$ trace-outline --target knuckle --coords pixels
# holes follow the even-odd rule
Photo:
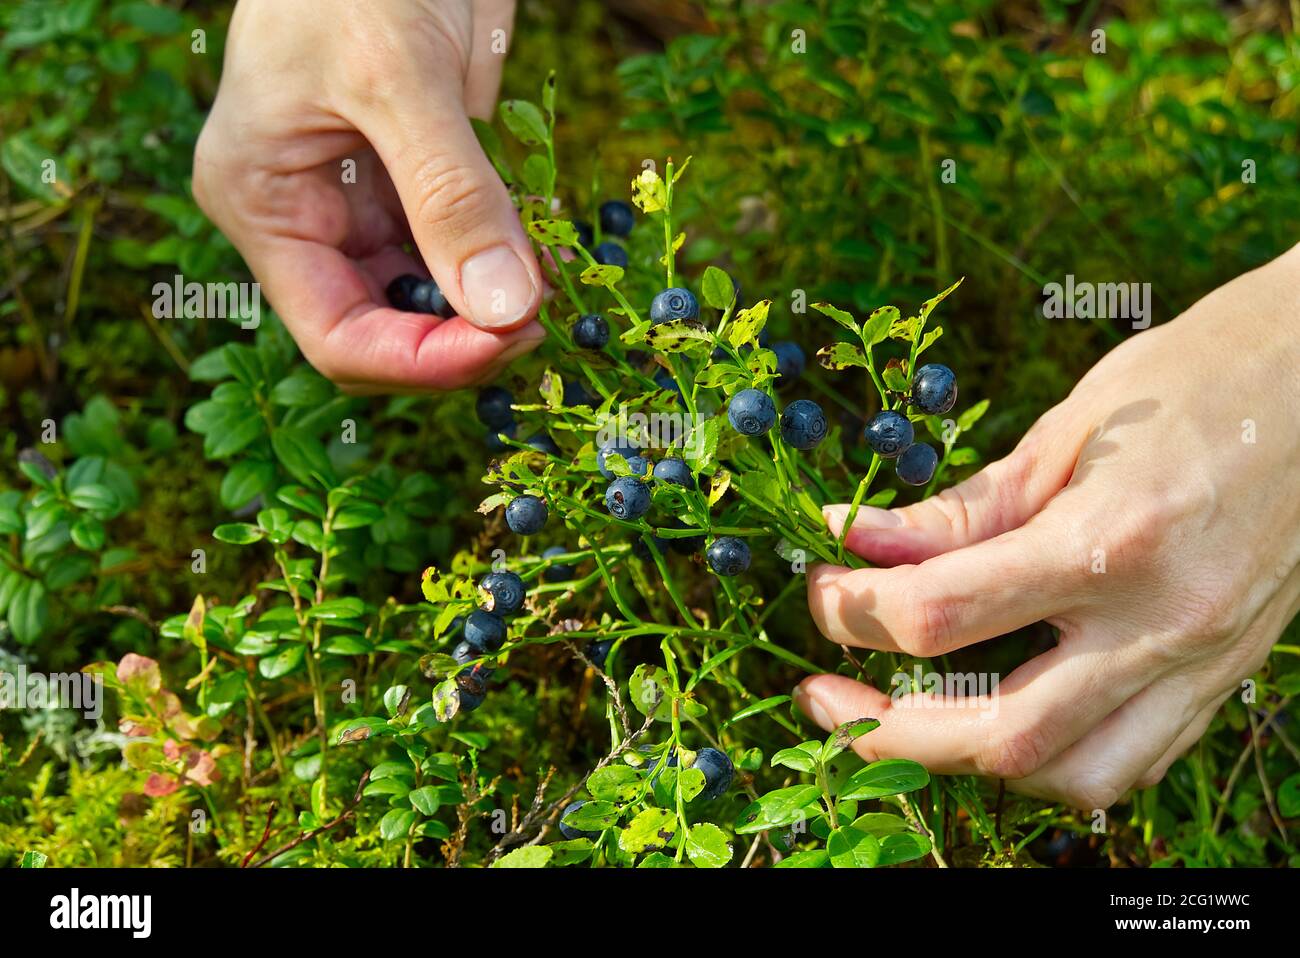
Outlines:
[[[1000,779],[1015,780],[1025,778],[1042,766],[1049,754],[1048,744],[1041,728],[1036,725],[1031,725],[992,739],[975,758],[975,765],[985,775]]]
[[[414,187],[418,201],[416,216],[418,225],[458,236],[468,233],[480,220],[483,203],[484,185],[476,172],[450,156],[436,155],[425,159],[416,169]]]
[[[904,596],[906,613],[903,619],[903,626],[894,638],[900,649],[911,656],[928,657],[946,652],[952,633],[952,620],[949,604],[941,598],[929,596],[916,596],[913,592]]]
[[[1086,777],[1071,782],[1062,794],[1062,800],[1067,804],[1077,809],[1088,811],[1108,808],[1117,803],[1124,791],[1108,780],[1097,777]]]

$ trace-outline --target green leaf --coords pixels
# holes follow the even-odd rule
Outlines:
[[[825,763],[830,761],[851,746],[856,739],[879,727],[880,723],[876,719],[864,717],[841,724],[824,743],[821,750],[821,761]]]
[[[505,100],[499,106],[499,113],[506,128],[522,143],[527,146],[541,146],[548,141],[547,125],[540,109],[530,102],[523,100]]]
[[[649,327],[645,334],[644,341],[651,349],[666,353],[682,352],[692,349],[706,349],[712,347],[714,340],[713,334],[703,325],[697,321],[685,320],[673,320]]]
[[[863,331],[863,337],[869,345],[873,346],[886,340],[893,325],[899,319],[899,310],[893,306],[884,306],[873,311],[868,318]]]
[[[739,711],[724,723],[724,728],[734,724],[754,715],[770,710],[791,700],[791,696],[783,694],[766,698]]]
[[[748,806],[737,819],[735,827],[736,834],[748,834],[774,828],[782,827],[810,818],[819,813],[819,807],[814,807],[822,794],[816,785],[796,785],[766,793]]]
[[[577,230],[571,221],[554,219],[532,220],[527,226],[527,230],[530,236],[542,245],[571,247],[578,245],[579,238]]]
[[[235,510],[245,505],[266,488],[274,478],[274,464],[267,460],[257,459],[245,459],[235,464],[224,476],[220,488],[220,500],[223,507],[230,510]]]
[[[334,385],[311,369],[299,368],[277,383],[271,391],[270,400],[272,404],[289,407],[304,407],[321,405],[329,401],[336,393]]]
[[[1300,771],[1282,781],[1278,787],[1277,794],[1277,802],[1280,815],[1284,818],[1292,818],[1300,815]]]
[[[582,831],[599,831],[616,826],[622,810],[612,803],[604,801],[590,801],[564,816],[561,820],[571,828]]]
[[[587,789],[594,798],[608,802],[627,802],[634,798],[641,790],[642,778],[639,770],[626,765],[610,765],[594,771],[587,781]]]
[[[261,658],[258,663],[258,671],[265,679],[276,679],[289,674],[297,669],[304,663],[306,645],[294,641],[285,645],[280,651],[273,655]]]
[[[812,308],[827,316],[843,327],[858,334],[859,329],[856,319],[849,313],[824,302],[812,303]]]
[[[264,532],[256,526],[248,523],[230,523],[218,526],[213,531],[213,536],[219,541],[240,545],[253,543],[261,540],[264,536]]]
[[[77,547],[87,551],[94,552],[100,550],[104,546],[106,535],[104,524],[98,519],[91,515],[82,515],[72,525],[70,531],[71,540]]]
[[[395,808],[386,813],[380,821],[380,835],[386,841],[394,841],[405,838],[417,820],[417,813],[410,809]]]
[[[45,867],[48,861],[48,857],[39,851],[29,850],[24,852],[20,860],[19,867],[29,869],[40,869]]]
[[[278,427],[272,435],[272,444],[276,457],[290,474],[301,483],[310,484],[323,480],[328,485],[334,485],[334,471],[330,463],[323,444],[313,436],[288,427]]]
[[[541,845],[535,845],[516,849],[499,858],[491,867],[496,868],[544,868],[551,860],[553,853],[551,846]]]
[[[434,815],[440,806],[440,798],[439,787],[430,785],[411,791],[407,796],[413,807],[426,817]]]
[[[708,266],[701,283],[701,292],[707,305],[720,310],[725,310],[731,306],[735,300],[735,286],[730,276],[723,270],[714,266]]]
[[[3,565],[0,565],[0,616],[4,615],[11,602],[26,581],[23,575]]]
[[[48,600],[45,585],[38,580],[26,579],[19,587],[11,599],[7,615],[9,626],[16,641],[20,644],[30,644],[36,641],[44,631],[48,623],[49,611]]]
[[[472,126],[481,146],[495,168],[498,174],[507,185],[511,184],[514,180],[503,143],[496,131],[487,121],[479,118],[471,118]]]
[[[772,767],[786,766],[807,773],[813,772],[819,762],[820,754],[820,745],[815,742],[805,742],[795,747],[783,749],[774,754],[770,761]]]
[[[579,277],[581,282],[586,285],[598,286],[612,288],[623,278],[624,272],[622,267],[610,265],[593,265],[584,269]]]
[[[827,839],[827,849],[832,867],[838,868],[874,868],[881,857],[881,843],[872,835],[859,831],[851,826],[843,826],[832,831]]]
[[[963,277],[935,296],[923,303],[920,310],[920,319],[923,321],[927,319],[935,308],[945,299],[960,286],[964,279]]]
[[[930,853],[931,843],[927,836],[911,832],[888,835],[880,839],[880,853],[877,866],[890,866],[918,859]]]
[[[707,868],[722,868],[732,859],[733,847],[727,840],[725,833],[715,824],[705,822],[694,825],[687,835],[685,850],[686,855],[696,867]]]
[[[881,839],[891,835],[909,832],[911,827],[906,820],[899,816],[880,812],[864,813],[851,823],[855,829],[872,834]]]
[[[746,344],[757,343],[758,338],[766,323],[771,304],[771,300],[762,300],[751,307],[740,310],[726,331],[726,338],[731,345],[738,348]]]
[[[340,530],[364,527],[375,523],[384,518],[384,513],[381,507],[373,503],[358,500],[352,502],[345,506],[336,513],[332,526],[333,530]]]
[[[625,853],[634,854],[665,848],[672,839],[676,832],[677,819],[674,813],[665,809],[651,807],[640,812],[619,835],[619,846]]]
[[[964,432],[972,428],[986,412],[991,402],[986,398],[963,411],[959,416],[957,422],[959,429]]]
[[[868,368],[868,363],[862,348],[854,344],[842,342],[837,342],[819,350],[817,354],[818,362],[825,368],[832,370],[840,370],[851,367]]]
[[[820,849],[813,849],[796,852],[785,858],[775,866],[779,868],[823,868],[829,864],[830,857],[827,851]]]
[[[69,494],[69,499],[75,507],[94,513],[102,517],[109,516],[120,508],[120,502],[117,495],[107,486],[92,483],[80,486]]]
[[[591,856],[595,847],[590,839],[584,838],[555,842],[545,846],[553,852],[550,864],[559,867],[574,864],[585,860]]]
[[[855,772],[840,789],[837,797],[840,801],[872,799],[913,791],[923,787],[929,782],[929,774],[923,766],[913,761],[902,759],[886,759],[871,764]]]
[[[365,603],[361,599],[354,597],[344,597],[325,601],[311,607],[305,612],[308,618],[331,620],[340,619],[353,619],[361,617],[365,612]]]

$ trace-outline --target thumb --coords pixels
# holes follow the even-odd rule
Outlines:
[[[398,95],[370,100],[363,115],[349,120],[367,137],[387,169],[398,194],[416,244],[435,281],[460,316],[481,329],[500,333],[523,326],[537,311],[543,285],[537,261],[503,182],[480,146],[464,108],[460,78],[450,73],[432,76],[423,74],[392,84]]]

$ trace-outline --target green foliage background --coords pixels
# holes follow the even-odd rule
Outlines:
[[[1157,322],[1167,320],[1217,285],[1294,245],[1300,214],[1300,50],[1291,6],[1168,0],[1129,3],[827,2],[522,5],[503,95],[532,98],[552,68],[563,92],[557,146],[568,203],[581,212],[625,191],[645,157],[694,157],[678,216],[691,232],[681,260],[693,279],[710,263],[726,268],[748,292],[775,300],[773,331],[816,348],[812,315],[789,311],[796,291],[863,312],[884,302],[918,303],[964,274],[962,293],[947,304],[945,352],[959,358],[964,392],[993,400],[976,442],[985,460],[1001,453],[1128,329],[1105,321],[1046,322],[1038,308],[1045,281],[1075,277],[1152,282]],[[237,388],[242,378],[229,357],[242,354],[279,398],[276,415],[341,479],[364,471],[383,519],[356,532],[336,571],[342,588],[393,615],[392,647],[361,656],[361,715],[377,712],[385,688],[401,680],[426,695],[427,683],[408,662],[433,624],[420,602],[419,571],[492,543],[478,514],[483,455],[468,396],[358,400],[340,395],[302,365],[291,339],[272,318],[251,342],[232,322],[148,317],[153,284],[179,273],[198,283],[248,279],[237,254],[196,208],[187,190],[193,146],[218,80],[228,3],[169,5],[125,0],[23,0],[0,11],[0,551],[23,580],[0,623],[0,663],[66,671],[133,652],[160,660],[165,684],[178,692],[203,666],[181,623],[198,590],[227,608],[275,570],[211,535],[294,458],[283,451],[235,468],[203,421],[214,382]],[[263,704],[283,738],[273,763],[265,744],[243,770],[244,706],[226,702],[220,784],[144,800],[142,772],[122,764],[114,714],[96,728],[57,712],[0,713],[0,865],[40,850],[56,865],[236,864],[262,833],[261,808],[277,799],[283,827],[348,803],[351,784],[381,756],[347,753],[332,772],[333,794],[310,794],[319,763],[302,676],[263,674]],[[1254,717],[1235,699],[1164,783],[1115,810],[1105,836],[1071,811],[998,796],[990,783],[951,784],[953,864],[1293,864],[1296,849],[1270,826],[1263,782],[1271,782],[1284,818],[1300,816],[1296,750],[1283,723],[1257,737],[1262,769],[1243,763],[1253,727],[1300,691],[1295,624],[1261,677]],[[542,768],[574,781],[599,757],[604,724],[588,674],[552,646],[533,650],[486,707],[435,743],[491,793],[459,807],[528,807]],[[448,795],[438,826],[405,843],[385,833],[385,806],[368,798],[332,842],[303,842],[278,863],[441,864],[460,820]],[[796,601],[774,614],[772,633],[797,654],[834,665]],[[1045,639],[1032,629],[981,652],[986,667],[1007,668]],[[756,693],[786,691],[799,672],[770,663],[747,679]],[[798,740],[770,721],[744,741],[768,755]],[[185,827],[201,805],[221,820],[221,841]],[[456,860],[479,863],[492,842],[474,830]],[[353,417],[358,443],[330,442],[326,425]],[[34,448],[59,471],[59,492],[44,489],[45,471],[26,451]],[[954,159],[957,183],[940,187],[932,171]],[[208,554],[201,585],[190,572],[194,548]],[[1093,28],[1105,28],[1107,53],[1090,54]],[[846,432],[857,431],[867,409],[839,416]],[[1242,160],[1254,161],[1257,182],[1242,184]],[[41,180],[44,159],[55,159],[57,182]],[[193,30],[205,30],[206,52],[194,53]],[[994,841],[984,826],[1000,810]],[[51,420],[58,442],[41,441]]]

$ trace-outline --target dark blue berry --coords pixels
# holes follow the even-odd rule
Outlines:
[[[884,458],[893,458],[898,456],[914,443],[914,427],[905,415],[893,410],[883,410],[873,418],[864,431],[864,437],[874,452]]]
[[[618,267],[626,269],[628,265],[628,256],[623,247],[614,241],[606,241],[599,244],[591,253],[598,264]]]
[[[777,365],[777,376],[782,385],[787,385],[802,375],[806,365],[806,357],[800,346],[794,342],[784,341],[772,345],[772,352],[776,355]]]
[[[523,607],[526,591],[523,581],[516,573],[508,571],[494,571],[485,575],[478,585],[484,597],[483,608],[502,616],[509,615],[519,611]]]
[[[532,495],[521,495],[510,502],[506,508],[506,524],[517,534],[527,536],[540,532],[547,522],[548,512],[546,505],[540,498]]]
[[[635,455],[630,457],[626,461],[628,466],[632,473],[639,476],[645,476],[651,470],[650,460],[640,455]]]
[[[606,479],[613,479],[614,473],[606,467],[606,457],[611,454],[617,454],[628,460],[639,456],[640,448],[626,441],[615,439],[605,444],[597,453],[596,460],[599,471]]]
[[[687,289],[680,287],[671,287],[663,290],[654,296],[650,306],[649,315],[651,323],[655,325],[675,320],[697,320],[699,316],[699,305],[695,296]]]
[[[552,456],[560,457],[561,453],[558,446],[549,434],[542,432],[534,435],[527,440],[527,445],[536,450]]]
[[[718,798],[729,788],[734,776],[734,765],[728,756],[720,750],[710,747],[706,747],[698,752],[691,767],[703,771],[705,778],[705,786],[699,796],[708,801]]]
[[[418,282],[409,293],[409,301],[412,311],[422,313],[437,315],[443,318],[450,318],[455,315],[455,311],[442,292],[435,281],[431,279]]]
[[[953,408],[957,397],[957,385],[955,375],[951,369],[941,364],[927,364],[917,370],[911,385],[911,403],[923,412],[932,415],[939,415],[947,412]]]
[[[472,712],[484,703],[486,696],[486,690],[474,691],[472,685],[462,684],[458,677],[457,684],[457,692],[459,700],[459,712]]]
[[[609,326],[604,317],[598,314],[587,314],[579,317],[572,329],[572,335],[575,345],[583,349],[600,350],[607,344],[610,336]]]
[[[629,476],[614,479],[610,484],[605,495],[605,504],[610,513],[619,519],[634,520],[641,517],[648,511],[651,503],[651,496],[649,488],[645,483],[636,477]]]
[[[475,648],[467,641],[460,641],[453,650],[452,656],[458,664],[465,665],[482,657],[483,653]],[[485,675],[490,676],[493,670],[483,666],[477,666],[476,670]]]
[[[578,242],[582,247],[590,249],[594,241],[594,232],[592,226],[589,222],[582,220],[574,220],[572,223],[578,235]]]
[[[627,203],[619,200],[611,200],[602,204],[599,211],[602,232],[613,236],[626,237],[631,231],[635,223],[633,208]]]
[[[782,413],[780,427],[783,441],[796,449],[809,450],[818,445],[827,435],[827,423],[824,413],[818,404],[810,400],[802,399],[789,404]]]
[[[467,618],[464,630],[464,641],[468,646],[481,654],[496,652],[506,640],[507,628],[504,619],[498,614],[482,609],[477,609]]]
[[[675,458],[667,458],[658,462],[653,468],[653,477],[661,481],[675,484],[688,489],[694,489],[697,484],[690,467],[683,459]]]
[[[653,379],[656,384],[663,390],[675,392],[679,397],[682,396],[682,391],[678,383],[666,369],[659,367],[654,374]]]
[[[542,574],[543,580],[549,582],[561,582],[571,580],[575,574],[575,569],[572,565],[557,564],[548,567]],[[543,559],[548,559],[565,554],[569,551],[564,546],[554,546],[545,550],[542,555]]]
[[[512,409],[513,397],[509,391],[499,386],[489,386],[479,392],[476,402],[476,413],[479,420],[490,429],[503,430],[514,422],[514,414]]]
[[[583,801],[578,800],[572,802],[563,809],[560,817],[559,830],[565,839],[574,840],[582,838],[595,839],[599,837],[600,833],[571,827],[564,822],[564,818],[587,804]]]
[[[585,652],[588,659],[598,668],[603,669],[609,653],[615,640],[609,639],[607,640],[594,640],[587,645]]]
[[[411,274],[404,274],[393,279],[386,289],[386,294],[391,306],[402,311],[412,311],[411,295],[415,288],[421,281],[418,276]]]
[[[925,443],[915,443],[903,452],[897,460],[896,471],[900,480],[910,485],[919,486],[927,484],[934,474],[938,459],[937,450]]]
[[[745,572],[750,567],[751,557],[749,546],[740,538],[728,536],[717,538],[707,549],[707,560],[712,570],[720,576],[731,577]]]
[[[502,453],[512,448],[501,439],[502,435],[514,440],[517,430],[517,424],[511,421],[502,429],[489,429],[485,437],[485,445],[489,452],[496,453]]]
[[[562,406],[571,407],[582,405],[590,406],[594,408],[599,405],[599,399],[591,394],[582,382],[575,380],[564,383]]]
[[[776,410],[772,399],[765,393],[758,389],[750,388],[739,391],[731,398],[728,409],[728,418],[733,428],[746,436],[757,436],[771,429],[776,419]]]

